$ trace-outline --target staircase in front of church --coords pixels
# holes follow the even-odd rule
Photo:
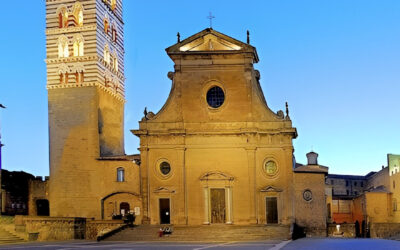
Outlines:
[[[170,235],[164,235],[163,237],[159,237],[158,232],[161,226],[147,225],[136,226],[132,228],[128,228],[104,240],[106,241],[181,241],[216,242],[239,241],[252,241],[275,240],[286,240],[290,238],[290,230],[289,226],[277,225],[252,225],[248,226],[236,225],[220,225],[187,226],[172,226],[174,232]]]
[[[23,242],[25,241],[21,238],[7,231],[1,227],[0,228],[0,245],[6,244],[19,243]]]

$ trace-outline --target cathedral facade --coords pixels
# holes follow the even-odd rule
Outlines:
[[[260,72],[253,67],[259,60],[256,49],[248,43],[242,42],[209,28],[202,31],[166,49],[167,53],[174,63],[175,71],[168,74],[172,82],[172,88],[168,99],[163,107],[157,114],[149,113],[139,124],[139,129],[132,132],[140,138],[143,215],[152,224],[165,223],[194,225],[219,223],[234,224],[279,224],[288,225],[303,217],[301,210],[296,216],[296,209],[302,204],[315,210],[314,216],[320,220],[320,227],[325,223],[324,180],[324,171],[294,171],[293,147],[292,140],[297,137],[297,131],[292,125],[287,106],[286,115],[282,110],[275,113],[269,109],[260,86]],[[297,199],[296,193],[310,195],[314,194],[314,198]],[[308,186],[301,187],[309,178]],[[313,190],[317,187],[323,190]]]
[[[136,214],[136,223],[187,225],[216,224],[274,224],[289,225],[295,222],[322,232],[326,227],[326,205],[324,188],[326,169],[313,162],[299,168],[295,168],[293,140],[298,136],[289,116],[289,110],[274,112],[270,110],[260,85],[260,72],[253,67],[259,60],[256,49],[248,42],[242,42],[209,28],[185,39],[165,50],[174,63],[174,72],[167,73],[172,85],[170,94],[163,108],[157,113],[148,112],[139,123],[139,128],[131,132],[140,138],[140,155],[126,155],[124,151],[124,52],[122,0],[46,0],[47,24],[47,83],[49,106],[50,160],[50,178],[48,188],[48,197],[50,205],[50,217],[82,217],[109,220],[131,211]]]

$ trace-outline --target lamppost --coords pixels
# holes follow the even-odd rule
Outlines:
[[[1,156],[2,151],[2,147],[4,146],[1,142],[1,130],[0,132],[0,217],[3,209],[2,191],[2,180],[1,182],[2,176],[2,154]],[[0,104],[0,110],[7,108],[4,105]],[[0,128],[1,129],[1,125]]]

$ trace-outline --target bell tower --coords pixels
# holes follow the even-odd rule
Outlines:
[[[99,198],[96,191],[101,184],[99,176],[100,169],[98,159],[105,157],[124,155],[124,136],[123,132],[124,116],[124,56],[123,9],[122,0],[46,0],[46,38],[47,58],[46,56],[49,121],[50,184],[49,186],[50,216],[89,217],[98,216]],[[74,205],[80,204],[79,209]]]

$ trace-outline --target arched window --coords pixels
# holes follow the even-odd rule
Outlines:
[[[108,17],[107,14],[104,18],[104,31],[107,35],[109,32],[109,26],[110,26]]]
[[[117,182],[124,182],[125,180],[125,175],[124,177],[125,173],[124,168],[118,168],[117,171]]]
[[[75,26],[83,26],[84,17],[83,14],[83,7],[81,3],[80,2],[76,2],[73,8],[73,9],[74,20]]]
[[[110,50],[108,44],[106,44],[104,49],[104,53],[103,58],[104,56],[103,60],[104,58],[105,63],[109,65],[110,63]]]
[[[68,38],[65,36],[63,35],[59,37],[58,42],[58,54],[59,58],[68,57],[69,57],[69,51],[68,42]]]
[[[68,74],[70,71],[69,67],[65,64],[64,63],[60,65],[58,70],[60,82],[60,84],[68,84],[68,79],[69,75]]]
[[[111,0],[111,9],[114,10],[116,9],[117,4],[116,0]]]
[[[118,60],[118,56],[116,51],[114,51],[113,56],[113,67],[115,71],[118,71],[119,69]]]
[[[117,31],[116,24],[113,22],[111,30],[112,34],[112,41],[115,42],[117,41]]]
[[[61,5],[57,10],[56,14],[57,14],[59,22],[59,28],[66,28],[68,25],[68,13],[67,9],[65,5]]]
[[[78,63],[74,64],[74,65],[72,69],[72,73],[73,71],[75,74],[75,76],[76,84],[80,84],[84,82],[84,71],[85,71],[84,67],[82,63]]]
[[[74,56],[83,56],[84,54],[84,43],[82,35],[79,34],[74,37],[74,42],[73,46],[74,50]]]
[[[392,200],[393,206],[392,204],[393,208],[393,211],[397,211],[397,200],[398,199],[394,198]]]

